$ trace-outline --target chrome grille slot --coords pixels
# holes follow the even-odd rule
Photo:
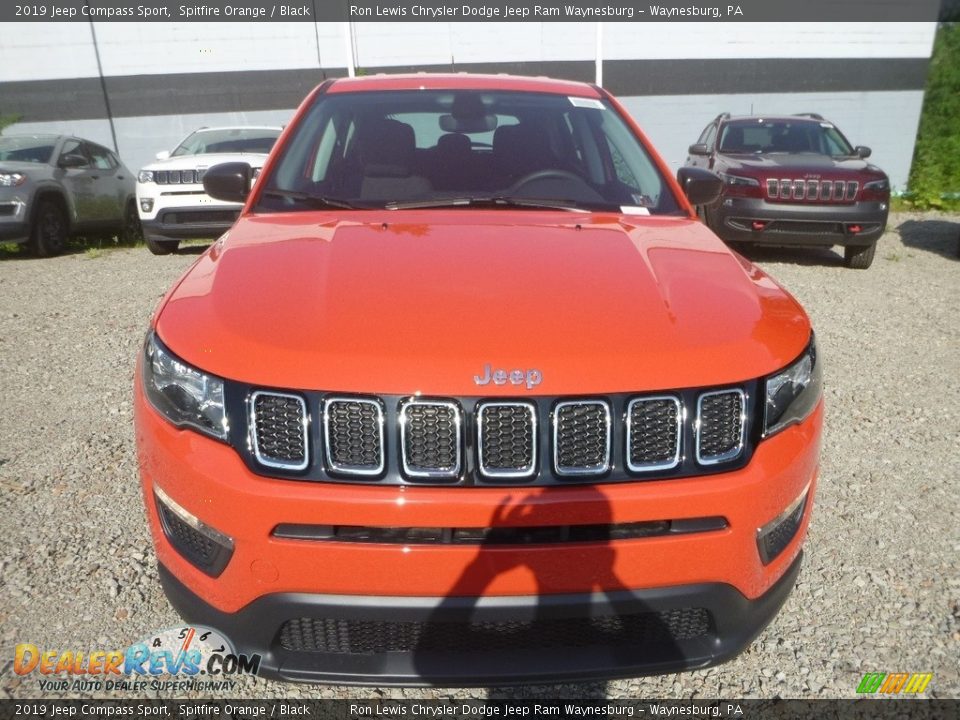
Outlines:
[[[820,189],[820,200],[830,200],[832,195],[833,187],[833,181],[826,180],[822,181]]]
[[[434,401],[417,399],[406,402],[400,412],[400,429],[403,471],[406,475],[416,478],[456,478],[462,469],[461,436],[462,421],[460,407],[451,401]]]
[[[805,199],[810,200],[816,200],[818,196],[819,190],[819,181],[815,180],[809,180],[807,183]]]
[[[841,200],[845,197],[846,185],[845,181],[837,181],[834,183],[834,187],[833,200]]]
[[[611,415],[609,406],[605,401],[562,401],[555,406],[553,424],[554,464],[556,473],[561,476],[582,475],[601,475],[610,469],[611,433]]]
[[[532,404],[520,402],[489,402],[480,406],[477,412],[479,466],[481,473],[489,477],[519,478],[531,476],[536,469],[537,410]]]
[[[380,402],[370,399],[337,397],[327,399],[324,404],[325,448],[329,468],[334,472],[358,475],[379,475],[384,469],[385,463],[384,440],[384,413]]]
[[[857,193],[859,189],[859,183],[854,181],[848,183],[846,192],[845,199],[849,201],[855,200]]]
[[[775,179],[767,179],[766,184],[767,193],[768,197],[775,199],[779,197],[779,182]]]
[[[253,393],[250,399],[250,440],[254,455],[263,466],[293,470],[303,470],[308,466],[307,432],[308,417],[305,401],[299,396],[281,393],[259,391]]]
[[[745,434],[745,397],[742,390],[734,389],[703,393],[699,396],[697,404],[696,439],[696,458],[699,463],[706,465],[720,463],[737,457],[743,449]]]
[[[680,400],[673,396],[654,396],[631,400],[628,405],[626,420],[627,442],[627,464],[629,469],[635,472],[663,470],[677,466],[680,461],[680,448],[682,409]]]
[[[780,195],[782,199],[791,199],[792,195],[793,187],[792,181],[788,179],[780,179]]]

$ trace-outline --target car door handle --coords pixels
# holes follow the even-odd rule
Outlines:
[[[98,175],[91,175],[90,177],[95,180],[100,178],[100,176]]]
[[[125,179],[123,175],[119,175],[116,177],[120,180],[121,180]]]

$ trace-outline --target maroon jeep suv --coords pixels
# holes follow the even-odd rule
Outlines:
[[[697,143],[690,146],[686,165],[712,170],[724,180],[724,191],[715,203],[697,209],[701,217],[718,236],[730,244],[826,246],[843,245],[846,266],[866,270],[872,263],[877,241],[884,231],[888,214],[890,190],[889,179],[882,170],[866,161],[872,151],[864,146],[853,147],[834,124],[813,113],[782,117],[732,117],[726,112],[713,120],[704,130]]]

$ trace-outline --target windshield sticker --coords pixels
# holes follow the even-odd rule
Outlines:
[[[596,99],[579,97],[568,96],[568,99],[573,106],[597,109],[604,109],[603,103]]]
[[[648,209],[644,207],[634,206],[621,206],[620,209],[622,214],[627,215],[642,215],[647,216],[651,214]]]

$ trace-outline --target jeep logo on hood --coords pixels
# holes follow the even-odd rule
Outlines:
[[[482,373],[474,376],[474,380],[477,385],[484,386],[492,382],[496,385],[503,385],[508,382],[514,385],[521,385],[525,384],[527,389],[531,389],[542,382],[542,373],[537,369],[515,369],[508,371],[500,368],[494,369],[489,363],[485,365]]]

